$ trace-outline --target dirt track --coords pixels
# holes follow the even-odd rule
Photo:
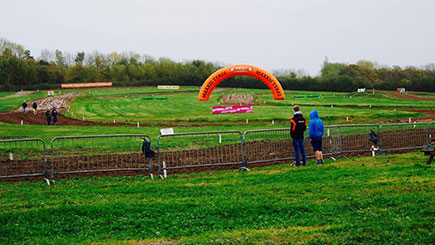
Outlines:
[[[383,94],[388,97],[393,98],[403,99],[407,100],[422,101],[435,101],[435,98],[431,98],[422,96],[415,95],[407,93],[400,93],[389,91],[382,91],[382,95]]]
[[[17,97],[24,96],[30,94],[34,93],[32,92],[34,91],[22,91],[18,92],[14,94],[3,97],[4,98],[8,98]]]
[[[25,116],[22,111],[0,112],[0,122],[15,124],[20,124],[22,119],[24,125],[47,125],[44,111],[39,111],[37,115],[34,115],[30,109]],[[84,121],[76,119],[66,117],[59,113],[58,118],[56,125],[61,126],[124,126],[137,127],[137,124],[133,123],[109,123],[89,121]],[[153,126],[168,127],[201,127],[205,125],[201,123],[144,123],[140,122],[140,127],[149,127]],[[207,126],[220,126],[225,125],[224,123],[208,123]],[[244,123],[233,123],[233,125],[244,125]]]

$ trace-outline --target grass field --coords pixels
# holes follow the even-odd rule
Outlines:
[[[8,111],[17,109],[20,107],[24,100],[28,102],[35,99],[47,97],[47,93],[42,91],[38,92],[36,92],[23,96],[15,97],[11,97],[5,98],[4,96],[15,94],[12,92],[13,93],[8,92],[4,92],[0,93],[0,104],[0,111]],[[29,105],[30,109],[31,105]]]
[[[160,133],[160,127],[155,126],[153,127],[109,127],[81,126],[59,126],[51,127],[36,125],[28,125],[10,124],[0,123],[0,139],[19,138],[42,138],[46,143],[50,142],[52,138],[59,136],[97,135],[126,134],[146,134],[152,137],[154,141]],[[242,131],[259,129],[278,128],[282,128],[284,125],[254,125],[227,125],[203,127],[173,127],[175,133],[201,132],[210,131],[217,131],[238,130]]]
[[[349,93],[315,92],[298,91],[287,92],[287,98],[283,101],[273,101],[269,90],[243,89],[235,89],[229,92],[215,92],[209,101],[199,102],[195,91],[188,93],[164,95],[169,101],[144,101],[141,96],[130,96],[132,91],[122,90],[117,90],[118,97],[102,97],[107,91],[94,91],[76,99],[71,106],[71,112],[66,115],[79,119],[83,116],[89,120],[107,122],[115,120],[119,122],[156,122],[166,123],[181,122],[212,123],[245,122],[247,118],[251,123],[262,123],[274,121],[287,123],[292,114],[292,105],[297,104],[302,105],[302,112],[306,114],[317,108],[323,120],[330,123],[353,122],[376,122],[389,119],[424,116],[423,113],[403,111],[399,109],[433,109],[435,102],[421,101],[407,101],[405,105],[404,100],[389,98],[377,93],[376,95],[366,94],[362,95],[354,94],[350,97]],[[219,101],[224,93],[255,94],[261,106],[254,106],[254,112],[247,114],[237,114],[211,115],[211,107],[219,105]],[[294,95],[302,94],[321,94],[323,99],[294,99]],[[143,91],[135,90],[139,95],[148,91],[144,87]],[[332,104],[336,108],[331,108]],[[373,108],[369,109],[371,104]]]
[[[399,155],[385,155],[374,158],[352,158],[329,162],[324,166],[314,166],[312,162],[306,168],[296,168],[285,165],[254,169],[250,172],[229,171],[170,176],[168,180],[148,180],[144,177],[94,178],[76,178],[58,181],[50,187],[40,182],[0,183],[0,244],[29,243],[113,243],[122,241],[148,243],[170,242],[191,243],[308,243],[312,244],[337,243],[396,244],[431,244],[435,239],[434,231],[435,217],[435,173],[433,167],[425,165],[426,158],[419,152]]]
[[[365,94],[309,91],[286,91],[286,99],[282,101],[274,101],[269,89],[237,89],[221,88],[213,93],[210,100],[201,102],[197,100],[198,87],[183,87],[179,92],[160,90],[154,87],[135,87],[133,88],[102,88],[70,90],[61,90],[62,94],[73,92],[78,94],[69,111],[63,112],[66,116],[81,119],[85,116],[86,120],[106,122],[120,122],[139,123],[203,124],[201,128],[197,126],[181,127],[173,126],[176,132],[220,131],[225,130],[236,130],[243,131],[247,130],[286,127],[292,114],[292,105],[297,104],[301,105],[302,111],[308,119],[310,111],[314,109],[318,110],[326,125],[349,123],[378,123],[383,121],[410,117],[414,118],[425,116],[423,112],[407,111],[408,110],[434,110],[435,102],[429,101],[418,101],[389,98],[378,92],[374,95],[370,93]],[[127,127],[79,127],[69,126],[55,127],[24,125],[16,125],[0,123],[0,132],[1,138],[18,138],[39,137],[49,142],[53,137],[71,135],[144,133],[154,137],[159,135],[160,126],[143,127],[139,128]],[[219,106],[219,101],[223,95],[228,93],[249,94],[254,94],[257,102],[261,106],[254,106],[254,113],[211,115],[211,106]],[[20,97],[4,98],[9,92],[0,93],[0,111],[13,110],[19,108],[23,100],[27,101],[32,99],[46,97],[46,90]],[[142,97],[155,96],[167,97],[168,101],[145,101]],[[321,94],[322,98],[299,98],[303,96],[316,96]],[[273,119],[276,125],[271,125]]]

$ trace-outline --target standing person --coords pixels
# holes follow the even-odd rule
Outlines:
[[[315,153],[317,164],[323,164],[322,143],[322,139],[324,131],[324,127],[323,122],[319,117],[318,112],[317,110],[313,110],[310,114],[311,122],[310,120],[309,127],[309,137],[311,141],[312,146]]]
[[[32,107],[33,107],[33,111],[36,116],[37,113],[37,103],[35,102],[33,102]]]
[[[47,125],[50,125],[51,123],[51,115],[50,110],[47,110],[45,113],[46,118],[47,122]]]
[[[56,108],[53,108],[52,113],[53,121],[53,125],[55,125],[57,121],[58,112],[57,112]]]
[[[305,166],[306,164],[306,155],[304,147],[304,133],[307,127],[307,123],[305,119],[300,111],[300,107],[296,105],[293,109],[294,111],[294,115],[292,119],[291,120],[291,128],[290,132],[294,149],[296,161],[296,166],[300,166],[300,155],[302,155],[302,165]]]
[[[26,115],[27,105],[26,101],[24,99],[24,103],[23,101],[22,105],[24,113],[24,115]]]

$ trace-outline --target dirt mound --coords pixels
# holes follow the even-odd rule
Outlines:
[[[33,93],[33,91],[21,91],[19,92],[18,92],[14,94],[3,97],[5,98],[18,97],[27,95]]]
[[[256,105],[255,100],[255,98],[253,94],[224,94],[221,99],[220,102],[220,104],[225,105]]]
[[[32,103],[35,102],[38,106],[38,110],[40,111],[44,111],[51,110],[55,107],[58,111],[62,111],[65,110],[68,106],[75,98],[78,94],[76,93],[69,93],[63,95],[38,99],[28,102],[28,109],[31,109]],[[21,106],[20,108],[15,111],[19,112],[23,112],[23,108]]]

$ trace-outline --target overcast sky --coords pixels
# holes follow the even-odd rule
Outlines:
[[[73,0],[0,0],[0,36],[12,42],[21,44],[31,51],[33,56],[38,57],[43,49],[66,51],[72,53],[80,51],[90,52],[97,50],[103,53],[131,51],[156,57],[165,57],[178,61],[198,59],[215,62],[222,62],[229,65],[243,63],[255,65],[269,70],[290,69],[303,69],[314,76],[318,73],[326,56],[330,62],[354,63],[361,59],[375,61],[382,65],[419,66],[435,62],[435,0],[270,0],[266,1],[250,0]]]

